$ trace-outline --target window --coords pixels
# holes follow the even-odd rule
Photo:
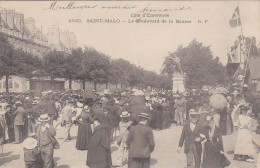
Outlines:
[[[13,87],[13,83],[12,79],[9,79],[8,84],[10,89],[14,88]]]
[[[19,84],[16,82],[14,82],[14,87],[15,89],[19,89]]]

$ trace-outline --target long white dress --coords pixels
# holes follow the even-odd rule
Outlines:
[[[238,118],[239,127],[238,131],[236,144],[234,154],[241,155],[246,155],[251,156],[255,154],[255,150],[253,144],[251,134],[249,129],[251,125],[251,118],[247,115],[239,115]]]

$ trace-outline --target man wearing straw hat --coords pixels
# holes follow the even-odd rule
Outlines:
[[[43,161],[44,167],[45,168],[53,168],[54,166],[53,154],[54,152],[54,141],[56,140],[54,136],[56,135],[56,131],[54,127],[53,126],[49,124],[50,120],[50,116],[49,118],[48,114],[42,114],[38,119],[38,120],[40,123],[41,124],[36,127],[36,134],[40,150],[40,154]],[[41,111],[44,112],[44,110]]]
[[[119,146],[118,152],[119,156],[117,160],[119,166],[122,167],[124,161],[128,159],[129,147],[126,143],[127,138],[129,133],[129,129],[132,123],[132,121],[130,121],[130,118],[131,114],[129,112],[125,111],[123,111],[120,116],[121,120],[119,123],[119,128],[120,132],[118,137],[117,139],[117,143]]]
[[[194,167],[193,164],[193,159],[194,157],[195,164],[195,168],[200,168],[201,157],[202,151],[202,147],[201,143],[205,138],[206,137],[201,137],[201,135],[203,132],[201,127],[198,123],[199,115],[201,113],[196,112],[194,109],[190,109],[189,116],[190,114],[190,121],[186,123],[183,127],[182,132],[179,143],[179,146],[177,151],[179,154],[184,143],[184,152],[186,155],[187,164],[187,168],[191,168]]]
[[[126,142],[129,146],[130,144],[129,155],[129,163],[128,161],[129,168],[150,168],[150,157],[152,152],[153,152],[155,145],[153,134],[152,130],[147,124],[150,119],[150,118],[149,114],[145,113],[141,113],[137,116],[140,117],[140,121],[137,125],[132,127],[129,132]]]

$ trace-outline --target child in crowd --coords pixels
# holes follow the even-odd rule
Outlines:
[[[24,154],[25,168],[37,168],[37,161],[39,154],[39,152],[37,144],[37,140],[31,137],[30,137],[26,139],[25,139],[23,143],[24,150]]]

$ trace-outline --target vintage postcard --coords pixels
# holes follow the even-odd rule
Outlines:
[[[186,167],[207,168],[260,168],[259,148],[260,142],[260,60],[260,1],[255,1],[0,1],[0,142],[1,146],[0,157],[0,168],[81,168],[85,167],[96,168],[182,168]]]

